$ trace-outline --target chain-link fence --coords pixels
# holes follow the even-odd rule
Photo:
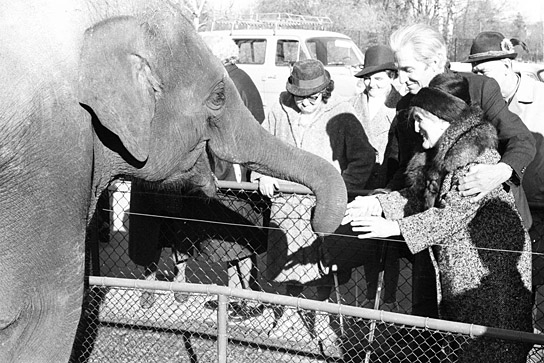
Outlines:
[[[409,315],[412,309],[412,257],[398,240],[363,243],[347,230],[339,229],[335,235],[322,238],[311,232],[310,219],[314,198],[305,187],[284,187],[272,200],[261,197],[254,184],[221,182],[218,198],[210,200],[202,196],[153,190],[146,186],[117,180],[100,200],[88,243],[90,281],[72,360],[92,362],[437,362],[457,362],[459,352],[478,351],[482,343],[519,346],[519,340],[533,346],[527,362],[544,362],[543,336],[425,318]],[[542,330],[544,307],[542,290],[538,290],[534,315],[535,329]],[[536,217],[532,238],[544,233],[544,218]],[[342,246],[340,256],[332,255],[330,245]]]

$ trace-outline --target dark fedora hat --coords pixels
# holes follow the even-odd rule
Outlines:
[[[299,61],[294,64],[289,78],[286,84],[286,90],[293,95],[303,97],[309,96],[319,92],[326,88],[330,82],[330,74],[319,60],[309,59]]]
[[[395,63],[394,55],[392,50],[390,47],[383,45],[377,45],[368,48],[365,53],[364,66],[362,70],[355,75],[355,77],[362,78],[381,71],[388,70],[397,70]]]
[[[470,51],[470,54],[467,60],[463,61],[465,63],[475,63],[485,61],[503,59],[505,58],[514,59],[517,55],[510,39],[504,37],[504,35],[498,32],[487,31],[479,33],[473,41]]]

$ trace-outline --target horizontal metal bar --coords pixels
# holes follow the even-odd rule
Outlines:
[[[162,281],[152,281],[93,276],[89,276],[89,284],[98,286],[167,291],[196,293],[212,295],[223,295],[236,298],[257,300],[264,303],[279,304],[309,310],[323,311],[332,314],[345,315],[396,324],[467,335],[472,337],[481,336],[508,340],[525,342],[544,346],[544,335],[483,326],[402,314],[351,306],[318,301],[246,289],[237,289],[224,286],[201,284],[168,282]]]

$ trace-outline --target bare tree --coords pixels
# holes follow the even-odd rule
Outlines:
[[[178,6],[184,13],[189,19],[192,19],[194,27],[197,31],[201,29],[202,23],[202,18],[206,11],[208,10],[204,7],[207,5],[207,0],[169,0]]]
[[[353,32],[357,32],[358,43],[363,50],[370,45],[377,43],[386,43],[390,34],[397,28],[404,25],[420,22],[432,25],[443,34],[449,49],[451,59],[463,58],[467,55],[471,40],[480,32],[486,30],[496,30],[508,34],[513,32],[524,33],[523,29],[533,29],[529,24],[524,24],[520,17],[512,17],[510,12],[505,11],[508,6],[508,0],[319,0],[278,0],[272,1],[260,0],[256,8],[256,12],[285,12],[303,15],[328,16],[333,20],[335,30],[347,33],[353,37]],[[527,31],[533,38],[537,38],[534,31]],[[541,47],[540,33],[539,36],[537,49]]]

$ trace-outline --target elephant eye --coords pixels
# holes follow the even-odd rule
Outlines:
[[[225,102],[225,86],[223,81],[220,81],[214,88],[212,92],[208,98],[206,104],[213,110],[218,110],[224,106]]]

